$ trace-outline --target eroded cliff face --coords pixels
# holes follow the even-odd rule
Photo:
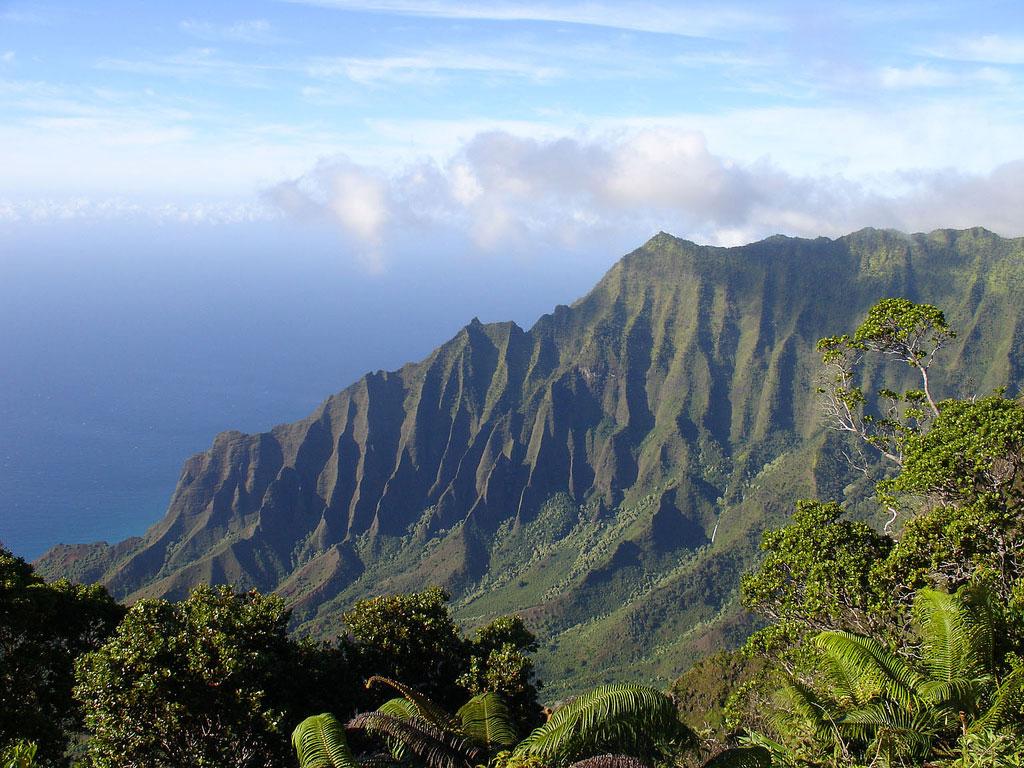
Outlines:
[[[623,674],[671,675],[709,645],[737,639],[749,626],[734,602],[739,573],[751,563],[763,527],[778,523],[798,496],[863,494],[833,455],[833,439],[822,430],[813,392],[818,338],[852,329],[879,297],[902,296],[939,305],[961,333],[945,358],[947,391],[970,380],[980,392],[1020,380],[1024,346],[1024,245],[978,230],[913,235],[865,230],[837,240],[776,238],[733,249],[702,247],[661,234],[619,262],[585,298],[541,318],[528,332],[511,323],[471,323],[426,359],[395,372],[372,373],[325,401],[309,418],[256,435],[221,433],[208,451],[187,460],[164,519],[142,537],[118,544],[57,547],[38,563],[42,573],[104,582],[118,597],[181,596],[195,583],[224,582],[283,593],[303,630],[325,635],[339,630],[338,614],[351,600],[370,593],[446,584],[469,622],[507,611],[525,612],[550,639],[545,656],[549,678],[572,674],[579,685]],[[868,372],[870,386],[907,372]]]

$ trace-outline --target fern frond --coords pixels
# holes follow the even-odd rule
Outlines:
[[[491,752],[497,747],[509,748],[517,743],[518,737],[507,706],[500,696],[492,692],[487,692],[476,695],[472,698],[457,711],[462,724],[462,733]]]
[[[831,690],[832,698],[838,703],[848,706],[858,706],[864,702],[865,692],[870,696],[871,691],[865,691],[864,680],[859,676],[854,674],[848,665],[841,664],[827,653],[822,660],[823,666],[822,670],[825,674],[827,687]]]
[[[482,756],[479,750],[458,734],[420,719],[408,720],[379,712],[367,712],[355,716],[348,724],[348,728],[399,741],[430,768],[472,768]]]
[[[345,728],[332,714],[324,713],[319,715],[308,717],[295,728],[292,735],[292,743],[297,755],[300,768],[360,768],[350,751],[345,734]]]
[[[972,648],[970,630],[964,610],[954,596],[931,589],[920,589],[915,599],[914,611],[921,629],[923,662],[930,678],[937,681],[951,681],[980,674],[977,657]]]
[[[981,673],[992,675],[996,672],[995,654],[996,650],[996,633],[997,617],[1000,612],[997,596],[991,588],[982,584],[962,589],[957,593],[969,625],[970,644]]]
[[[414,720],[419,718],[419,709],[410,700],[403,698],[393,698],[381,705],[377,711],[403,720]],[[405,760],[408,750],[402,741],[390,738],[383,738],[394,761],[401,762]]]
[[[402,760],[396,760],[392,754],[386,753],[376,753],[372,754],[361,754],[359,758],[359,768],[397,768],[402,765]]]
[[[964,711],[973,713],[977,710],[978,702],[984,691],[991,684],[991,678],[986,676],[978,678],[959,678],[948,680],[929,680],[921,685],[919,691],[923,699],[931,703],[934,707],[947,709],[954,712]]]
[[[845,668],[847,676],[865,687],[876,686],[906,707],[913,706],[919,697],[918,689],[926,680],[902,659],[875,639],[843,631],[830,631],[819,634],[814,641],[837,665]]]
[[[1003,681],[993,696],[993,701],[985,713],[974,722],[969,729],[970,732],[979,732],[985,730],[995,730],[1004,725],[1024,701],[1024,667],[1017,667]]]
[[[779,692],[784,704],[771,716],[771,724],[779,734],[789,731],[794,720],[808,728],[819,741],[832,741],[835,734],[836,709],[833,703],[821,697],[809,686],[792,676],[788,676]]]
[[[412,719],[420,716],[420,711],[418,707],[406,698],[393,698],[381,705],[376,711],[403,719]]]
[[[846,713],[841,722],[842,729],[854,738],[870,741],[879,749],[891,755],[904,756],[923,756],[928,754],[939,726],[936,712],[928,708],[916,710],[906,708],[893,701],[880,701]]]
[[[417,709],[417,716],[444,729],[453,730],[458,728],[459,724],[447,711],[424,694],[398,681],[382,676],[375,675],[368,678],[365,685],[368,689],[377,684],[388,686],[396,691]]]
[[[647,686],[624,684],[612,684],[598,687],[581,695],[554,713],[546,723],[533,731],[515,750],[519,754],[536,756],[546,760],[569,760],[600,749],[613,749],[618,752],[638,751],[654,741],[692,743],[696,738],[692,731],[678,720],[676,707],[672,699],[656,689]]]

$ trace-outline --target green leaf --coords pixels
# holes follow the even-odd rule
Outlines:
[[[459,734],[439,727],[432,723],[419,719],[407,720],[379,712],[370,712],[357,715],[347,724],[349,728],[359,730],[388,739],[398,740],[430,768],[472,768],[482,756],[481,751]]]
[[[977,660],[972,651],[969,632],[963,609],[951,595],[929,589],[922,589],[916,595],[914,606],[923,638],[922,652],[924,665],[930,677],[935,681],[948,682],[974,674],[980,674],[981,670],[977,668]]]
[[[993,697],[993,702],[985,713],[974,722],[968,732],[977,733],[986,730],[994,730],[1006,724],[1014,714],[1014,710],[1019,708],[1024,701],[1024,667],[1018,667],[1005,678]]]
[[[550,761],[567,760],[582,757],[587,753],[609,748],[625,752],[650,752],[653,741],[691,743],[695,741],[694,733],[679,721],[675,704],[670,698],[658,690],[646,686],[626,684],[613,684],[598,687],[581,695],[553,713],[546,723],[533,731],[515,750],[519,754],[536,756]]]
[[[844,669],[847,677],[860,680],[864,686],[876,685],[901,704],[905,706],[913,706],[919,698],[919,687],[926,680],[902,659],[875,639],[843,631],[819,633],[814,642],[831,658],[834,663]]]
[[[386,677],[374,675],[367,680],[365,687],[369,688],[376,684],[381,684],[392,688],[397,691],[415,708],[416,716],[443,729],[452,730],[459,727],[458,721],[454,718],[439,705],[425,695],[402,683]]]
[[[511,747],[519,740],[507,706],[502,698],[493,692],[485,692],[475,696],[459,709],[458,714],[462,723],[462,731],[470,738],[490,751],[494,751],[496,747]]]
[[[647,763],[634,757],[625,755],[605,754],[584,759],[571,764],[568,768],[651,768]]]
[[[319,715],[308,717],[295,728],[292,735],[292,742],[297,755],[300,768],[360,768],[349,748],[345,734],[345,728],[332,714],[324,713]]]

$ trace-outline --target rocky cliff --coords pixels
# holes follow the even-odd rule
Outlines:
[[[867,229],[836,240],[776,237],[738,248],[706,248],[661,233],[617,263],[588,295],[541,318],[531,329],[473,321],[426,359],[393,372],[373,372],[327,400],[308,418],[259,434],[218,434],[209,450],[187,459],[165,517],[142,537],[113,545],[57,546],[38,562],[42,573],[103,582],[119,597],[180,596],[198,582],[225,582],[279,592],[291,602],[299,630],[326,635],[339,630],[338,615],[355,597],[442,583],[453,592],[459,613],[468,623],[510,610],[525,613],[547,641],[541,655],[546,676],[582,685],[621,675],[673,676],[695,656],[741,637],[751,626],[734,601],[739,574],[752,562],[763,527],[778,523],[800,495],[861,499],[866,491],[836,458],[835,437],[823,431],[814,394],[817,338],[853,329],[874,300],[899,295],[941,306],[961,334],[943,360],[939,388],[985,390],[1019,381],[1024,363],[1024,243],[976,229],[913,235]],[[874,385],[904,372],[868,371]]]

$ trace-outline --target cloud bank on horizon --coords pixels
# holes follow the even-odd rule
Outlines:
[[[420,238],[456,239],[482,254],[519,248],[583,249],[607,242],[628,242],[661,229],[704,242],[733,245],[770,234],[837,235],[866,225],[917,230],[983,225],[1005,235],[1024,235],[1024,16],[1017,3],[842,3],[819,7],[802,3],[524,2],[437,0],[278,0],[211,5],[195,2],[161,5],[14,0],[0,6],[0,227],[16,222],[22,234],[54,220],[245,224],[270,219],[329,224],[369,270],[384,269]]]

